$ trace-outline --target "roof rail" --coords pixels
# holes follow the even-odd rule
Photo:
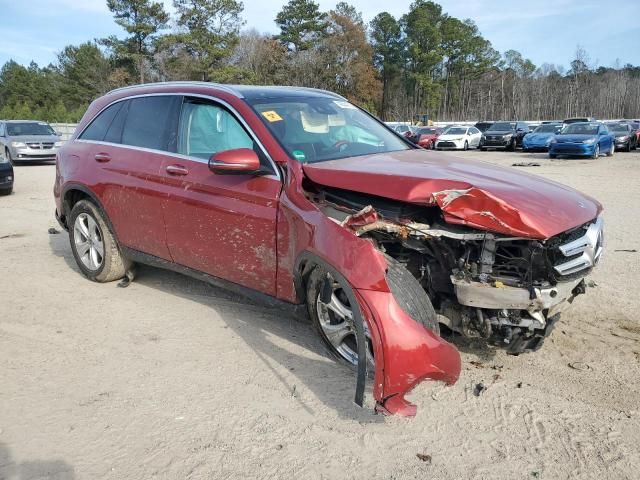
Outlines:
[[[227,85],[209,82],[199,81],[169,81],[167,82],[155,82],[125,86],[109,91],[108,94],[125,91],[141,87],[160,86],[206,86],[216,88],[232,94],[240,98],[244,97],[238,91]]]

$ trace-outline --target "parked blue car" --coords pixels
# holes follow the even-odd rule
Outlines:
[[[555,124],[550,123],[541,125],[531,132],[525,135],[522,142],[523,151],[548,151],[551,142],[554,137],[562,128],[562,124],[559,123]]]
[[[611,134],[606,125],[598,122],[581,122],[579,123],[573,123],[565,126],[562,131],[551,140],[549,148],[549,158],[555,158],[559,155],[578,156],[597,158],[602,154],[609,156],[613,155],[615,151],[615,137]]]

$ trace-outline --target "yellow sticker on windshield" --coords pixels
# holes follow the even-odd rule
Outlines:
[[[261,114],[270,122],[275,122],[284,120],[282,118],[277,112],[273,111],[266,111]]]

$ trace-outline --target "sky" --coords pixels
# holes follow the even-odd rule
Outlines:
[[[627,64],[640,65],[640,0],[529,0],[525,2],[510,0],[439,0],[444,12],[461,19],[469,18],[475,21],[484,37],[500,52],[515,48],[538,66],[545,62],[568,67],[578,45],[586,50],[593,66],[610,66]],[[0,0],[0,10],[3,14],[0,24],[0,65],[11,59],[26,65],[33,60],[42,67],[56,61],[56,54],[66,46],[112,35],[123,37],[125,32],[115,24],[104,0]],[[263,33],[277,33],[277,28],[273,20],[286,0],[244,0],[245,9],[243,17],[246,21],[244,28],[254,28]],[[387,11],[398,18],[408,11],[411,0],[350,0],[369,22],[378,12]],[[316,0],[324,12],[333,8],[338,0]],[[163,0],[168,10],[172,12],[172,0]]]

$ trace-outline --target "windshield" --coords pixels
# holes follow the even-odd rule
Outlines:
[[[541,125],[534,130],[534,133],[557,133],[560,129],[561,127],[557,125]]]
[[[609,124],[608,126],[610,130],[614,131],[615,132],[622,132],[626,133],[629,131],[629,127],[625,124]]]
[[[467,130],[466,128],[460,127],[450,127],[444,132],[448,135],[462,135],[466,134]]]
[[[498,122],[489,127],[487,131],[499,131],[514,130],[517,123],[513,122]]]
[[[409,145],[398,136],[391,132],[382,124],[347,101],[328,97],[287,97],[274,99],[262,98],[248,100],[272,133],[287,151],[291,157],[303,163],[319,162],[363,155],[412,149]]]
[[[10,136],[18,136],[41,135],[55,135],[55,133],[51,127],[48,124],[39,122],[25,122],[23,123],[7,123],[7,134]]]
[[[580,123],[568,124],[562,131],[562,134],[569,134],[592,135],[596,135],[598,132],[598,125],[586,124]]]

